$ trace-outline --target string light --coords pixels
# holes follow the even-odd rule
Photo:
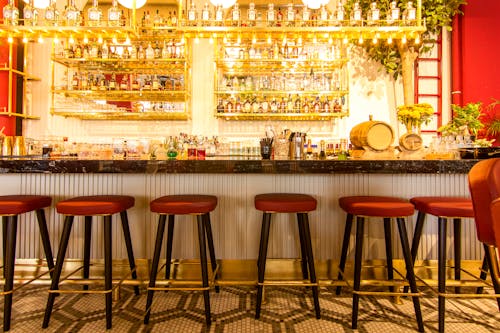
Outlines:
[[[344,36],[343,40],[343,44],[348,44],[348,40],[347,36]]]
[[[87,36],[84,36],[83,41],[84,44],[88,44],[89,40]]]
[[[22,41],[24,44],[28,43],[28,39],[25,35],[22,40]]]
[[[38,39],[38,43],[42,44],[44,41],[42,36],[39,36]]]
[[[420,44],[420,37],[421,36],[417,35],[414,41],[415,44]]]
[[[56,44],[60,43],[59,42],[59,39],[57,35],[53,38],[53,43]]]
[[[403,43],[401,44],[406,44],[407,43],[407,39],[406,35],[404,35],[401,41]]]
[[[363,37],[364,36],[360,35],[358,41],[359,44],[362,44],[364,42]]]
[[[389,36],[388,40],[387,38],[387,43],[390,44],[392,44],[392,36]]]
[[[73,36],[70,36],[69,41],[68,39],[69,44],[74,44],[75,41],[74,40]]]
[[[13,38],[14,37],[10,36],[8,38],[8,43],[11,44],[13,43]]]

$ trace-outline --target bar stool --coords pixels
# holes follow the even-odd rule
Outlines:
[[[54,267],[53,257],[45,215],[44,208],[50,206],[52,200],[50,196],[34,195],[8,195],[4,196],[0,196],[0,216],[2,216],[3,240],[3,274],[5,281],[3,294],[4,296],[4,306],[3,331],[9,331],[10,329],[14,278],[15,260],[15,255],[17,232],[18,215],[30,212],[35,211],[37,218],[41,238],[49,271],[39,275],[34,279],[37,279],[49,272],[51,274]]]
[[[106,328],[110,329],[112,325],[112,221],[112,215],[119,213],[120,214],[124,237],[132,279],[137,279],[136,267],[133,252],[127,213],[127,209],[133,207],[135,202],[134,198],[130,196],[116,195],[97,195],[95,196],[80,196],[58,202],[56,208],[58,213],[65,215],[64,223],[54,272],[48,298],[42,327],[47,328],[49,323],[56,294],[61,293],[59,290],[59,284],[67,248],[75,215],[76,216],[85,216],[83,272],[83,278],[88,280],[89,274],[92,216],[103,216],[104,238],[104,290],[99,293],[105,293],[106,319]],[[88,290],[88,286],[84,286],[84,291],[64,291],[69,293],[73,292],[80,293],[95,293],[92,291]],[[139,290],[138,286],[134,286],[135,294],[139,295]]]
[[[271,218],[273,213],[296,213],[299,233],[302,260],[301,265],[304,280],[309,280],[309,283],[304,283],[305,286],[311,286],[315,310],[316,318],[320,320],[320,308],[318,296],[318,285],[316,277],[309,224],[308,216],[308,212],[315,210],[317,205],[316,199],[309,195],[303,194],[281,193],[268,193],[256,195],[254,199],[255,208],[263,212],[262,225],[258,261],[257,259],[258,271],[257,300],[256,307],[256,320],[260,317],[263,292],[268,245]]]
[[[352,328],[356,330],[358,316],[361,278],[363,239],[364,233],[365,217],[378,217],[383,218],[384,226],[385,242],[387,265],[387,272],[388,280],[393,280],[392,245],[392,241],[391,228],[390,224],[392,219],[396,218],[407,274],[407,279],[409,283],[417,321],[418,329],[422,333],[424,330],[422,316],[410,250],[405,221],[406,217],[413,215],[414,211],[414,206],[409,202],[400,198],[381,196],[349,196],[339,198],[339,206],[347,213],[346,224],[342,246],[338,279],[343,280],[350,235],[354,216],[356,216],[355,258],[354,265],[353,299],[352,318]],[[339,285],[336,291],[338,296],[342,290]],[[363,292],[363,294],[377,294],[377,292]],[[390,286],[390,292],[394,292],[394,288]],[[396,295],[400,293],[393,293]]]
[[[412,261],[415,262],[426,214],[429,214],[438,217],[438,321],[439,333],[444,331],[445,302],[446,282],[446,253],[447,225],[448,219],[453,218],[454,240],[454,276],[455,280],[460,280],[461,276],[461,218],[474,218],[474,213],[471,199],[460,197],[446,197],[424,196],[422,197],[414,197],[409,200],[418,212],[411,248]],[[455,287],[455,293],[460,293],[460,287]],[[408,289],[405,286],[405,293]]]
[[[210,212],[216,208],[217,204],[217,197],[210,195],[168,195],[153,200],[150,204],[151,211],[160,214],[159,219],[149,283],[144,323],[148,325],[150,316],[154,292],[158,290],[203,290],[206,324],[211,325],[211,317],[209,293],[210,288],[208,278],[206,243],[208,243],[211,265],[215,280],[217,272],[217,265],[213,241],[210,218]],[[178,287],[156,287],[156,282],[161,249],[162,245],[166,219],[168,214],[168,229],[167,234],[165,274],[167,280],[170,280],[170,276],[172,255],[172,248],[174,227],[175,215],[195,215],[197,220],[200,256],[201,276],[202,274],[201,288]],[[219,288],[215,287],[217,293]]]

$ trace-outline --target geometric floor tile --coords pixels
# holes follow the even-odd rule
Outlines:
[[[254,318],[256,291],[253,287],[223,286],[218,294],[211,290],[210,295],[212,319],[212,325],[207,328],[205,324],[203,296],[201,292],[187,291],[155,292],[149,325],[142,324],[147,293],[143,288],[137,297],[130,286],[122,286],[120,300],[113,303],[113,328],[106,332],[215,332],[220,333],[275,332],[350,332],[352,296],[348,288],[344,288],[341,296],[336,296],[334,288],[320,288],[321,320],[315,318],[310,289],[272,286],[265,289],[265,300],[259,321]],[[47,298],[47,286],[33,285],[17,291],[14,296],[11,332],[15,333],[54,332],[105,332],[104,295],[61,294],[56,298],[54,309],[48,329],[42,331],[41,326]],[[416,332],[417,327],[414,315],[413,304],[409,298],[401,298],[401,304],[396,304],[390,299],[371,296],[361,296],[357,333],[380,332],[385,333]],[[494,299],[450,299],[446,300],[446,332],[487,333],[500,331],[500,314],[497,303]],[[437,332],[437,299],[433,296],[425,294],[420,298],[426,332]],[[0,313],[3,313],[3,302],[0,302]]]

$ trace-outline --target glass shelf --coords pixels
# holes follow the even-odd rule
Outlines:
[[[227,120],[327,120],[344,117],[348,116],[348,112],[340,112],[336,113],[259,113],[215,113],[215,117],[220,118]]]
[[[94,100],[117,101],[164,101],[181,102],[185,101],[188,95],[187,91],[108,91],[110,90],[103,91],[81,90],[72,90],[54,89],[52,92],[56,94],[62,94],[67,97],[78,98],[85,98]]]
[[[189,118],[188,114],[184,112],[156,112],[152,111],[142,112],[106,111],[57,111],[59,110],[51,110],[51,114],[66,117],[70,117],[88,120],[188,120]]]
[[[93,71],[101,71],[118,72],[122,73],[127,72],[140,72],[140,74],[158,74],[158,70],[166,70],[170,74],[185,74],[186,59],[182,58],[160,59],[150,59],[146,60],[130,59],[112,59],[90,58],[70,58],[52,57],[52,60],[67,67]]]

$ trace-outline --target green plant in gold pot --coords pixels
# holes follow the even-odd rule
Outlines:
[[[484,126],[480,118],[482,109],[482,105],[481,101],[476,103],[468,103],[464,106],[460,106],[455,104],[451,104],[452,112],[452,119],[445,125],[442,126],[437,130],[445,136],[454,135],[459,135],[476,137],[480,129]]]

